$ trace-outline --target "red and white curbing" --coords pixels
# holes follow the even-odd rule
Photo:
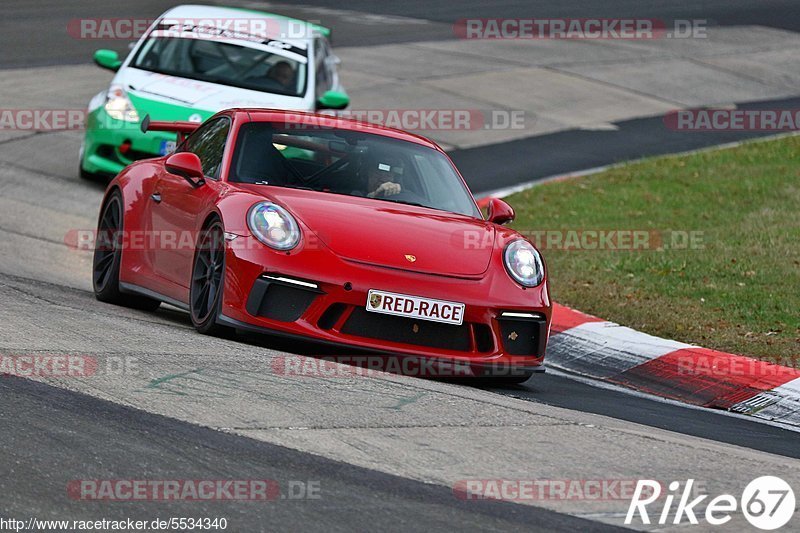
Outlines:
[[[546,357],[547,366],[564,371],[689,404],[726,410],[776,422],[800,427],[800,370],[656,337],[585,314],[565,306],[554,304],[551,334]]]
[[[788,367],[656,337],[592,316],[558,304],[554,304],[551,334],[547,349],[546,365],[565,372],[603,381],[627,388],[690,404],[726,410],[800,428],[800,369]],[[597,173],[611,167],[600,167],[570,174],[557,175],[484,194],[478,201],[479,208],[486,208],[491,198],[502,198],[548,181],[558,181]],[[743,143],[737,142],[698,151],[736,147]],[[695,152],[691,151],[675,155],[683,155]]]

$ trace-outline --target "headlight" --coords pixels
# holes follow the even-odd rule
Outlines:
[[[276,250],[290,250],[298,245],[300,238],[300,229],[294,217],[283,208],[270,202],[261,202],[252,206],[249,211],[247,220],[250,230],[259,241]]]
[[[533,245],[521,238],[510,243],[506,248],[504,254],[504,262],[509,275],[515,280],[525,287],[534,287],[542,283],[544,275],[544,266],[540,255]]]
[[[107,94],[106,102],[104,107],[109,116],[117,120],[121,120],[131,122],[139,122],[139,115],[122,87],[117,85],[112,85]]]

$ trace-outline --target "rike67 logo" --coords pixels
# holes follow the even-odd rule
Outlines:
[[[762,476],[751,481],[745,488],[739,500],[729,494],[723,494],[715,497],[706,503],[703,516],[708,524],[714,526],[727,524],[739,508],[749,524],[762,530],[775,530],[787,524],[794,514],[796,502],[794,493],[790,485],[781,478],[773,476]],[[681,482],[674,481],[669,484],[667,494],[662,496],[662,487],[658,481],[648,480],[638,480],[624,523],[629,526],[637,515],[643,524],[651,524],[651,517],[648,513],[648,506],[663,498],[663,506],[659,514],[652,517],[660,525],[665,525],[672,514],[673,502],[678,501],[674,513],[673,524],[681,524],[685,520],[694,525],[699,523],[697,515],[702,504],[710,496],[702,494],[690,500],[694,495],[693,491],[694,479],[688,479],[681,491]],[[650,512],[659,511],[651,507]]]

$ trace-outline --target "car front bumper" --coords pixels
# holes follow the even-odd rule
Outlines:
[[[111,118],[102,106],[87,115],[86,129],[81,164],[83,170],[90,173],[113,176],[135,161],[148,158],[159,157],[165,153],[164,147],[176,141],[176,134],[168,132],[154,132],[142,133],[139,122],[128,122]]]
[[[544,284],[534,289],[523,289],[510,280],[503,269],[492,268],[483,276],[471,279],[424,274],[364,264],[342,259],[324,248],[302,250],[302,261],[297,253],[273,252],[249,236],[239,236],[228,245],[222,315],[223,322],[242,329],[279,333],[378,354],[395,354],[461,361],[479,368],[542,370],[551,316],[551,307]],[[369,289],[465,303],[464,323],[459,326],[365,311]]]

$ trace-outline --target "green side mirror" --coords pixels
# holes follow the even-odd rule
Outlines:
[[[95,63],[102,68],[108,69],[116,72],[121,67],[122,63],[117,52],[109,49],[100,49],[95,52],[93,58]]]
[[[344,92],[329,90],[324,93],[317,101],[317,109],[332,109],[336,110],[343,109],[348,106],[350,101],[348,95]]]

